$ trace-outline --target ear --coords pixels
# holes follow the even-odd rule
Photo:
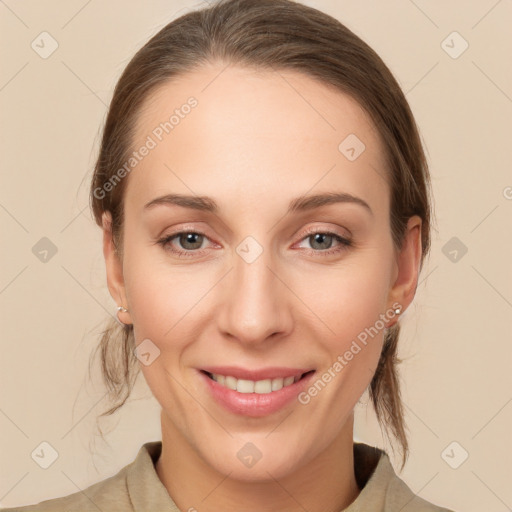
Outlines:
[[[416,215],[408,220],[406,232],[401,249],[396,254],[396,260],[394,276],[394,283],[389,293],[389,307],[394,309],[392,304],[396,303],[400,304],[402,313],[406,310],[414,298],[416,291],[418,282],[420,266],[422,246],[421,241],[421,233],[422,221],[420,217]],[[389,328],[398,321],[398,314],[395,320],[388,324]]]
[[[122,306],[129,310],[126,294],[123,273],[122,263],[114,245],[112,233],[112,220],[110,211],[106,211],[102,213],[103,236],[103,252],[105,260],[107,280],[109,290],[112,297],[118,306]],[[131,320],[129,312],[118,311],[117,315],[121,322],[126,324],[130,324]]]

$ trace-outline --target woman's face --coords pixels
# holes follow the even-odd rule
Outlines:
[[[121,264],[106,250],[109,287],[115,300],[130,310],[119,318],[133,325],[144,377],[162,408],[162,428],[173,439],[181,441],[212,468],[238,479],[279,478],[308,463],[343,436],[352,443],[353,408],[373,377],[382,347],[384,328],[396,322],[392,308],[400,303],[403,312],[414,296],[418,266],[420,229],[412,229],[402,254],[394,253],[389,222],[390,195],[385,179],[384,149],[369,118],[354,100],[303,75],[290,71],[266,72],[215,63],[161,86],[148,100],[138,121],[133,147],[136,152],[125,191],[124,256]],[[241,379],[212,380],[203,370]],[[340,194],[341,199],[326,201],[325,194]],[[290,386],[291,376],[307,375]],[[154,201],[172,193],[174,199]]]

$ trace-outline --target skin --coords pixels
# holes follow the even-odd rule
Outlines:
[[[139,149],[149,133],[192,95],[199,103],[129,174],[125,198],[124,254],[121,259],[113,250],[108,213],[104,213],[104,251],[109,291],[116,302],[129,310],[118,315],[122,322],[134,325],[136,344],[149,337],[161,353],[149,366],[140,365],[148,385],[161,406],[162,453],[156,465],[157,475],[181,510],[222,511],[338,511],[348,506],[360,493],[354,475],[353,444],[354,407],[372,379],[382,347],[384,330],[380,331],[307,406],[295,401],[268,417],[252,418],[231,413],[212,400],[195,371],[203,366],[229,364],[250,368],[281,366],[315,368],[320,376],[347,350],[360,332],[371,326],[397,301],[404,312],[415,296],[421,253],[421,218],[412,216],[401,251],[393,247],[389,222],[389,189],[385,181],[384,149],[373,124],[359,105],[350,97],[298,72],[257,70],[213,62],[162,86],[147,101],[139,118],[133,146]],[[355,204],[340,203],[286,215],[289,201],[302,195],[336,191],[347,192],[366,200],[374,214]],[[159,206],[144,213],[146,202],[170,192],[211,197],[220,205],[218,214],[173,206]],[[353,245],[327,257],[321,252],[341,245],[334,238],[320,243],[305,232],[309,228],[352,239]],[[357,159],[351,162],[337,149],[342,140],[353,132],[367,147]],[[264,251],[249,265],[235,250],[248,235],[256,239]],[[155,242],[165,235],[194,229],[205,234],[195,245],[177,237],[166,249]],[[263,454],[251,469],[240,462],[236,453],[249,441]],[[188,250],[193,257],[179,258],[170,249]]]

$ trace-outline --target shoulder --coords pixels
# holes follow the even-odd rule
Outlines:
[[[114,475],[77,492],[64,496],[46,500],[35,504],[9,508],[0,508],[0,512],[78,512],[119,511],[125,512],[133,510],[129,488],[130,481],[137,477],[142,477],[145,470],[148,466],[149,455],[146,457],[147,447],[157,443],[148,443],[141,448],[136,459],[129,464],[125,466]]]
[[[395,474],[393,478],[390,480],[386,496],[386,501],[385,510],[400,510],[403,512],[455,512],[455,511],[439,506],[424,499],[415,494],[404,481]]]
[[[85,489],[69,495],[52,499],[46,500],[36,504],[11,508],[1,508],[0,512],[85,512],[102,510],[107,511],[127,511],[132,510],[126,484],[126,467],[111,477],[96,483]]]
[[[373,510],[381,512],[395,512],[399,510],[403,512],[456,512],[432,503],[416,495],[409,487],[396,473],[387,454],[384,450],[362,443],[354,443],[354,453],[356,476],[359,484],[362,489],[360,494],[353,504],[352,508],[348,508],[345,512],[356,512],[360,510]]]
[[[109,512],[128,512],[138,510],[167,510],[175,512],[179,512],[159,478],[156,472],[154,464],[160,455],[162,446],[161,441],[153,441],[143,444],[134,460],[123,468],[115,475],[94,484],[83,490],[62,497],[46,500],[36,504],[12,508],[2,508],[0,512],[96,512],[100,511]]]

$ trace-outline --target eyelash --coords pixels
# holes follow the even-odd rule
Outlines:
[[[341,244],[331,249],[324,250],[306,249],[308,253],[327,257],[346,250],[353,245],[352,241],[340,236],[333,232],[317,230],[308,230],[302,238],[301,241],[315,234],[322,234],[335,237],[333,238]],[[194,231],[182,231],[169,235],[158,240],[157,243],[165,249],[173,239],[185,234],[197,234],[207,238],[209,237],[200,231]],[[188,250],[172,249],[167,249],[181,258],[185,258],[194,257],[199,250]]]

